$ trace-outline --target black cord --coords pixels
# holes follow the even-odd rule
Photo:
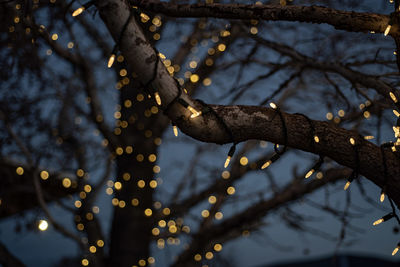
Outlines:
[[[278,144],[276,144],[274,145],[274,149],[277,154],[281,155],[286,152],[287,146],[287,139],[288,141],[287,128],[286,123],[283,116],[282,112],[280,111],[279,107],[275,107],[277,108],[273,108],[278,115],[279,115],[282,125],[282,131],[284,138],[284,142],[282,151],[279,151],[278,146]]]

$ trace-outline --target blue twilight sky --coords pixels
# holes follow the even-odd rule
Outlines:
[[[322,189],[304,198],[303,203],[297,203],[291,206],[292,211],[309,216],[311,221],[306,224],[312,228],[311,233],[301,233],[291,230],[283,224],[279,214],[272,212],[264,218],[265,226],[258,232],[251,233],[249,237],[242,238],[223,244],[222,256],[230,259],[237,266],[255,266],[288,260],[305,259],[337,253],[352,253],[393,259],[390,254],[400,239],[400,234],[393,234],[394,220],[385,223],[375,227],[371,226],[373,221],[390,211],[387,200],[381,205],[382,209],[375,208],[363,199],[356,185],[352,184],[351,189],[351,201],[355,206],[350,210],[360,215],[360,218],[351,218],[350,223],[358,228],[360,232],[353,236],[352,233],[347,233],[345,241],[354,241],[349,247],[343,245],[337,248],[337,243],[311,234],[316,231],[326,232],[333,237],[338,237],[341,229],[341,223],[336,219],[306,204],[308,199],[321,204],[325,199],[325,191]],[[69,258],[78,256],[78,249],[75,244],[58,233],[51,227],[44,232],[22,230],[21,234],[14,231],[18,222],[23,225],[45,217],[35,212],[30,212],[23,218],[15,217],[0,221],[0,240],[28,266],[55,266],[62,257]],[[165,133],[158,160],[161,170],[160,177],[164,180],[159,189],[165,193],[158,193],[157,198],[164,200],[182,176],[188,164],[187,159],[192,157],[199,142],[180,135],[178,139],[174,138],[171,130]],[[292,151],[286,158],[275,163],[269,170],[280,185],[292,177],[292,167],[297,164],[299,172],[305,170],[315,156],[299,151]],[[233,80],[227,82],[222,74],[220,79],[217,76],[209,88],[202,90],[198,97],[212,103],[226,104],[230,102],[229,98],[221,99],[219,93],[229,89]],[[268,185],[262,171],[256,171],[237,184],[236,189],[238,195],[243,195]],[[223,170],[223,162],[229,146],[208,145],[210,149],[206,157],[201,158],[203,164]],[[109,229],[112,210],[111,197],[103,193],[96,204],[100,207],[100,217],[105,230]],[[346,197],[343,187],[344,181],[328,186],[330,190],[330,203],[335,207],[343,210]],[[169,58],[174,54],[177,46],[172,43],[176,38],[174,28],[165,31],[165,40],[158,44],[157,48]],[[153,247],[153,255],[156,259],[156,266],[165,266],[171,261],[171,257],[181,246],[172,246],[162,250]],[[56,219],[68,228],[74,229],[73,218],[56,205],[51,205],[51,211]],[[380,189],[365,179],[361,180],[369,197],[378,201]],[[114,105],[106,105],[118,100],[116,92],[108,93],[104,100],[111,121]],[[231,204],[224,212],[225,216],[244,208],[244,203]],[[240,99],[238,103],[256,105],[261,100],[250,95],[246,98]],[[301,112],[310,108],[298,102],[287,108],[292,112]],[[272,28],[259,33],[269,38],[273,38],[279,34],[270,24]],[[277,84],[269,84],[260,83],[260,90],[274,88],[279,82],[280,76],[274,78]],[[97,72],[99,80],[105,81],[112,78],[105,70]],[[327,110],[321,109],[310,118],[323,120]],[[391,130],[388,126],[381,140],[391,140],[392,136]],[[244,76],[242,83],[263,72],[259,69],[254,69],[253,76]],[[260,148],[257,155],[272,151],[272,145],[268,144],[267,148]],[[292,36],[284,36],[282,42],[293,43]],[[319,35],[318,31],[304,31],[312,37]],[[64,203],[72,207],[73,199],[65,199]],[[198,215],[203,207],[199,205],[193,213]],[[190,28],[190,23],[181,27],[182,32]],[[365,40],[365,34],[354,34],[352,38],[359,36]],[[307,52],[307,46],[303,45],[297,48]],[[324,29],[331,27],[322,25],[317,27]],[[382,38],[382,36],[371,36],[370,38]],[[221,179],[217,176],[206,179]],[[227,60],[235,57],[229,54]],[[366,6],[372,1],[364,1]],[[199,51],[197,57],[206,50]],[[325,36],[318,36],[322,41]],[[255,96],[261,91],[254,91]],[[250,159],[256,155],[248,155]]]

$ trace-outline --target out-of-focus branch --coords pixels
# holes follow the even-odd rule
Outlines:
[[[299,180],[286,186],[280,193],[267,200],[263,200],[253,205],[244,211],[234,215],[231,217],[216,225],[212,225],[204,228],[193,236],[193,240],[188,249],[181,254],[173,266],[184,266],[193,259],[193,255],[200,253],[207,247],[207,244],[212,244],[231,239],[241,234],[243,230],[251,228],[260,221],[264,215],[282,206],[299,199],[329,183],[333,183],[346,177],[352,172],[348,169],[332,169],[331,171],[327,171],[325,177],[322,179],[316,179],[306,183]]]
[[[25,265],[6,248],[5,245],[0,242],[0,264],[5,267],[24,267]]]

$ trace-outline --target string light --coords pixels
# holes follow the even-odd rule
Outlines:
[[[172,127],[173,125],[173,131],[175,136],[177,137],[178,135],[178,130],[177,126],[173,124]]]
[[[225,168],[227,168],[234,153],[235,153],[236,147],[234,144],[230,149],[228,153],[228,155],[225,162],[224,167]]]
[[[393,250],[392,255],[393,256],[399,251],[400,247],[400,241],[397,245],[397,247]]]
[[[108,68],[111,68],[115,60],[116,56],[114,53],[112,53],[108,61],[108,65],[107,63]]]
[[[358,175],[354,170],[351,175],[347,181],[344,187],[344,190],[347,190],[349,187],[351,183]]]
[[[38,224],[38,229],[41,231],[46,231],[48,228],[48,222],[45,220],[40,220]]]
[[[195,118],[201,115],[201,110],[200,112],[196,110],[196,109],[189,105],[190,104],[183,99],[181,98],[177,98],[179,99],[177,100],[182,106],[186,108],[191,112],[192,112],[191,118]]]
[[[162,103],[161,98],[158,92],[156,92],[154,93],[156,102],[160,107]]]
[[[93,4],[93,2],[91,1],[87,3],[75,10],[72,14],[73,17],[75,17],[81,14]]]
[[[385,198],[385,193],[384,189],[382,189],[380,197],[380,202],[383,202]]]
[[[392,25],[388,24],[384,32],[384,36],[387,36],[389,33],[391,29]]]
[[[393,92],[389,92],[389,94],[392,100],[396,103],[398,102],[397,98],[394,94]]]
[[[323,163],[324,160],[323,157],[320,157],[320,158],[316,164],[309,170],[305,176],[306,179],[310,177],[311,177],[314,172],[319,170],[319,169]]]
[[[377,220],[372,224],[375,226],[381,223],[389,220],[395,216],[394,213],[390,213]]]
[[[264,169],[271,165],[273,162],[277,161],[280,157],[280,155],[276,153],[260,167],[262,168],[260,169]]]
[[[78,16],[79,15],[84,12],[85,8],[83,5],[82,7],[80,7],[73,12],[72,15],[74,17]]]

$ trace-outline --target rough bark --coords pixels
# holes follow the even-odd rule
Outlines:
[[[338,10],[321,6],[300,6],[260,5],[254,4],[250,5],[240,4],[218,4],[220,3],[208,4],[203,3],[195,4],[172,4],[168,2],[152,1],[132,1],[143,9],[174,17],[209,17],[231,19],[238,19],[247,20],[254,19],[270,21],[293,21],[315,23],[319,24],[323,23],[331,25],[337,29],[355,32],[366,32],[373,31],[383,33],[388,25],[390,17],[386,15]],[[391,32],[392,36],[398,33],[398,26],[392,28]]]
[[[320,139],[320,143],[313,143],[312,128],[303,116],[282,113],[287,129],[287,145],[294,148],[330,157],[340,164],[352,168],[358,168],[360,173],[381,187],[387,182],[387,193],[399,206],[400,202],[400,188],[399,184],[400,170],[397,156],[390,151],[386,151],[388,177],[384,177],[384,170],[380,147],[362,139],[357,133],[333,126],[327,122],[313,121],[313,128]],[[191,112],[174,102],[167,115],[176,123],[184,133],[198,140],[220,144],[245,141],[251,139],[259,139],[281,144],[285,144],[285,137],[283,133],[282,121],[275,110],[269,108],[249,106],[210,106],[233,132],[234,140],[231,140],[230,136],[212,112],[193,119],[190,118]],[[120,48],[130,65],[132,69],[143,83],[152,79],[157,57],[153,49],[144,38],[142,33],[135,20],[132,18],[121,39]],[[100,14],[113,37],[118,41],[121,30],[129,15],[130,10],[126,2],[118,2],[111,0],[105,0],[98,3]],[[163,101],[163,106],[173,101],[177,94],[178,89],[174,80],[166,71],[162,64],[158,64],[157,72],[151,86],[157,89]],[[182,94],[182,98],[200,111],[205,107],[201,104],[196,103],[186,95]],[[349,139],[353,137],[356,141],[356,146],[350,145]],[[356,163],[356,150],[360,161],[359,167]]]

